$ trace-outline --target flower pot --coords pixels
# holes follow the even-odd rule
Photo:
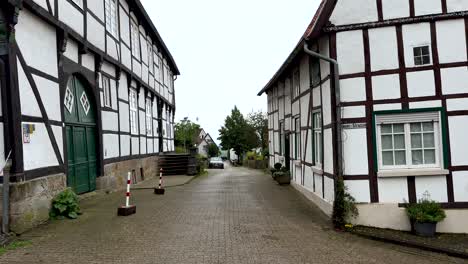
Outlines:
[[[435,236],[437,223],[421,223],[415,222],[414,225],[414,229],[416,234],[420,236],[429,237],[433,237]]]
[[[289,174],[285,174],[280,176],[275,177],[275,180],[279,183],[277,184],[284,185],[290,184],[290,176]]]

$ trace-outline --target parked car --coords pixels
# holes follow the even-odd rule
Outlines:
[[[224,163],[222,159],[223,158],[218,157],[214,157],[209,160],[209,168],[217,168],[224,169]]]

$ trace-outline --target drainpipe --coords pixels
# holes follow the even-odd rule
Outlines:
[[[335,125],[337,136],[337,152],[336,154],[338,158],[337,167],[337,174],[338,178],[343,178],[342,153],[342,132],[341,130],[342,126],[341,117],[340,94],[339,68],[339,64],[336,60],[322,55],[309,49],[308,43],[304,43],[304,52],[309,55],[316,58],[326,61],[333,64],[334,70],[334,77],[333,75],[335,85],[335,89],[336,105],[335,104],[336,112],[336,120]]]

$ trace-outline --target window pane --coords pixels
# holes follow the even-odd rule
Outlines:
[[[405,149],[405,136],[403,135],[395,135],[394,138],[395,149]]]
[[[430,132],[434,131],[434,124],[431,122],[425,122],[427,123],[423,123],[423,131],[427,132],[426,131]]]
[[[414,60],[415,65],[423,65],[423,62],[421,57],[415,57]]]
[[[381,132],[386,134],[391,133],[392,133],[392,125],[382,125],[381,128]]]
[[[415,150],[417,151],[412,151],[412,164],[415,165],[419,165],[423,164],[423,157],[422,150]]]
[[[393,158],[393,152],[391,151],[383,151],[382,154],[382,161],[384,166],[389,165],[394,165]]]
[[[429,46],[424,46],[422,47],[421,48],[421,54],[424,55],[428,55],[429,53]]]
[[[413,48],[414,55],[415,57],[418,56],[423,55],[421,53],[421,49],[418,47],[414,47],[416,48]]]
[[[421,60],[422,60],[422,64],[430,64],[430,57],[428,54],[427,56],[423,56]]]
[[[395,165],[406,165],[406,152],[404,151],[395,151]]]
[[[435,150],[425,150],[424,153],[424,158],[425,164],[434,164],[436,163]]]
[[[420,132],[421,130],[421,123],[411,123],[411,132]]]
[[[435,141],[434,134],[432,133],[424,133],[424,137],[423,135],[424,141],[424,147],[427,148],[434,148],[435,146]]]
[[[391,135],[383,135],[382,138],[382,149],[387,150],[393,150],[393,146],[392,137]]]
[[[393,132],[396,133],[403,133],[404,131],[404,124],[394,124],[393,127]]]
[[[411,137],[411,144],[412,148],[422,148],[422,141],[421,134],[412,134]]]

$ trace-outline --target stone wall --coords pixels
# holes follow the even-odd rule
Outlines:
[[[152,179],[158,175],[158,166],[159,156],[154,156],[145,158],[123,161],[105,165],[104,168],[104,176],[97,179],[97,190],[114,191],[124,189],[126,188],[127,175],[129,171],[130,172],[135,171],[137,182],[144,180]],[[143,178],[141,173],[141,169],[143,169]]]
[[[12,232],[20,234],[28,230],[45,222],[49,219],[49,213],[51,206],[51,200],[59,193],[65,189],[67,185],[65,174],[57,174],[25,182],[12,183],[10,187],[10,228]]]

